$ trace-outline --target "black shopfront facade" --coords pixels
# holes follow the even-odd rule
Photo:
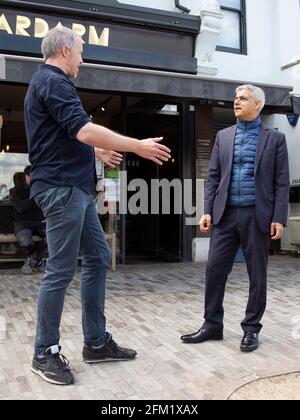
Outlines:
[[[85,109],[95,122],[125,134],[139,138],[164,135],[164,141],[172,150],[172,160],[162,168],[129,154],[125,155],[122,170],[127,172],[127,181],[140,177],[149,183],[151,179],[195,179],[203,176],[197,169],[197,160],[202,159],[201,148],[212,149],[214,131],[213,106],[231,108],[234,89],[237,84],[213,79],[201,79],[197,74],[197,60],[195,56],[195,44],[201,25],[199,17],[178,13],[125,5],[116,1],[98,1],[94,4],[83,1],[63,1],[53,0],[49,6],[43,1],[0,1],[0,112],[3,117],[1,147],[5,153],[26,153],[26,141],[22,116],[23,102],[28,84],[34,72],[42,61],[40,51],[41,40],[48,30],[60,24],[75,29],[84,39],[84,63],[75,82]],[[154,214],[143,215],[121,214],[102,218],[107,230],[117,232],[119,263],[155,259],[173,261],[191,261],[191,241],[196,235],[196,228],[185,223],[185,215],[172,214],[172,210],[170,215]],[[280,103],[282,110],[289,107],[287,89],[265,87],[267,95],[267,109],[271,110]],[[114,171],[108,171],[106,175],[116,179]]]

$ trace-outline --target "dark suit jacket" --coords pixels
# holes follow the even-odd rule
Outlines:
[[[276,222],[286,226],[287,222],[289,195],[289,187],[290,183],[289,176],[288,153],[284,134],[276,130],[269,128],[262,124],[257,145],[255,168],[256,210],[257,221],[261,231],[266,233],[270,231],[270,226],[272,222]],[[235,125],[219,132],[217,135],[211,159],[208,178],[205,189],[204,214],[210,214],[214,225],[219,225],[226,206],[232,167],[235,135],[237,126]]]

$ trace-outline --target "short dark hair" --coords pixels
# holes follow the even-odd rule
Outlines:
[[[13,177],[14,186],[18,187],[23,186],[24,186],[25,182],[24,176],[24,172],[16,172]]]
[[[27,165],[24,170],[24,175],[29,176],[30,176],[31,166],[32,165]]]

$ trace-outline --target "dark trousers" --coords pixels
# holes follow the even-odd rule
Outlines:
[[[31,221],[33,222],[17,223],[15,225],[15,229],[14,229],[17,240],[20,246],[27,249],[30,257],[34,260],[39,261],[43,258],[47,245],[45,238],[46,238],[46,226],[44,223]],[[33,240],[33,235],[38,235],[41,239],[41,241],[35,242]]]
[[[213,227],[206,273],[205,306],[205,321],[203,326],[208,329],[223,330],[223,319],[224,315],[223,302],[227,278],[231,271],[238,248],[241,245],[245,257],[250,284],[248,301],[247,305],[245,319],[241,322],[242,329],[246,332],[259,332],[262,327],[260,322],[264,313],[266,304],[268,250],[270,235],[262,232],[259,228],[256,220],[255,207],[228,207],[225,211],[224,215],[219,225]]]

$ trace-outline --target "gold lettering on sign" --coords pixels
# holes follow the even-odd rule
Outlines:
[[[89,29],[89,44],[93,45],[106,46],[106,48],[109,44],[109,28],[104,28],[99,38],[95,26],[90,26]]]
[[[27,29],[31,26],[31,21],[28,17],[19,15],[18,17],[17,15],[16,26],[16,35],[26,36],[30,36],[30,34],[24,30]]]
[[[37,38],[44,38],[44,37],[47,33],[49,30],[49,26],[47,22],[43,19],[39,18],[36,18],[35,21],[35,31],[34,36]]]
[[[15,17],[16,21],[16,29],[15,34],[12,30],[4,13],[0,14],[0,33],[4,30],[7,34],[23,36],[29,37],[32,36],[27,30],[33,26],[33,36],[36,38],[44,38],[45,36],[53,25],[49,24],[47,20],[37,17],[31,19],[28,16],[18,15]],[[93,25],[89,25],[89,26],[75,22],[72,22],[72,29],[82,37],[86,36],[85,37],[87,42],[91,45],[109,47],[110,28],[105,27],[99,31],[97,27]],[[59,28],[63,27],[63,24],[59,21],[55,27]]]
[[[86,29],[84,25],[76,23],[73,23],[72,28],[79,36],[83,37],[85,35],[86,31]],[[84,44],[84,41],[83,42]]]
[[[13,34],[13,32],[10,27],[8,23],[4,14],[2,14],[0,18],[0,30],[4,30],[5,31],[9,34]]]

